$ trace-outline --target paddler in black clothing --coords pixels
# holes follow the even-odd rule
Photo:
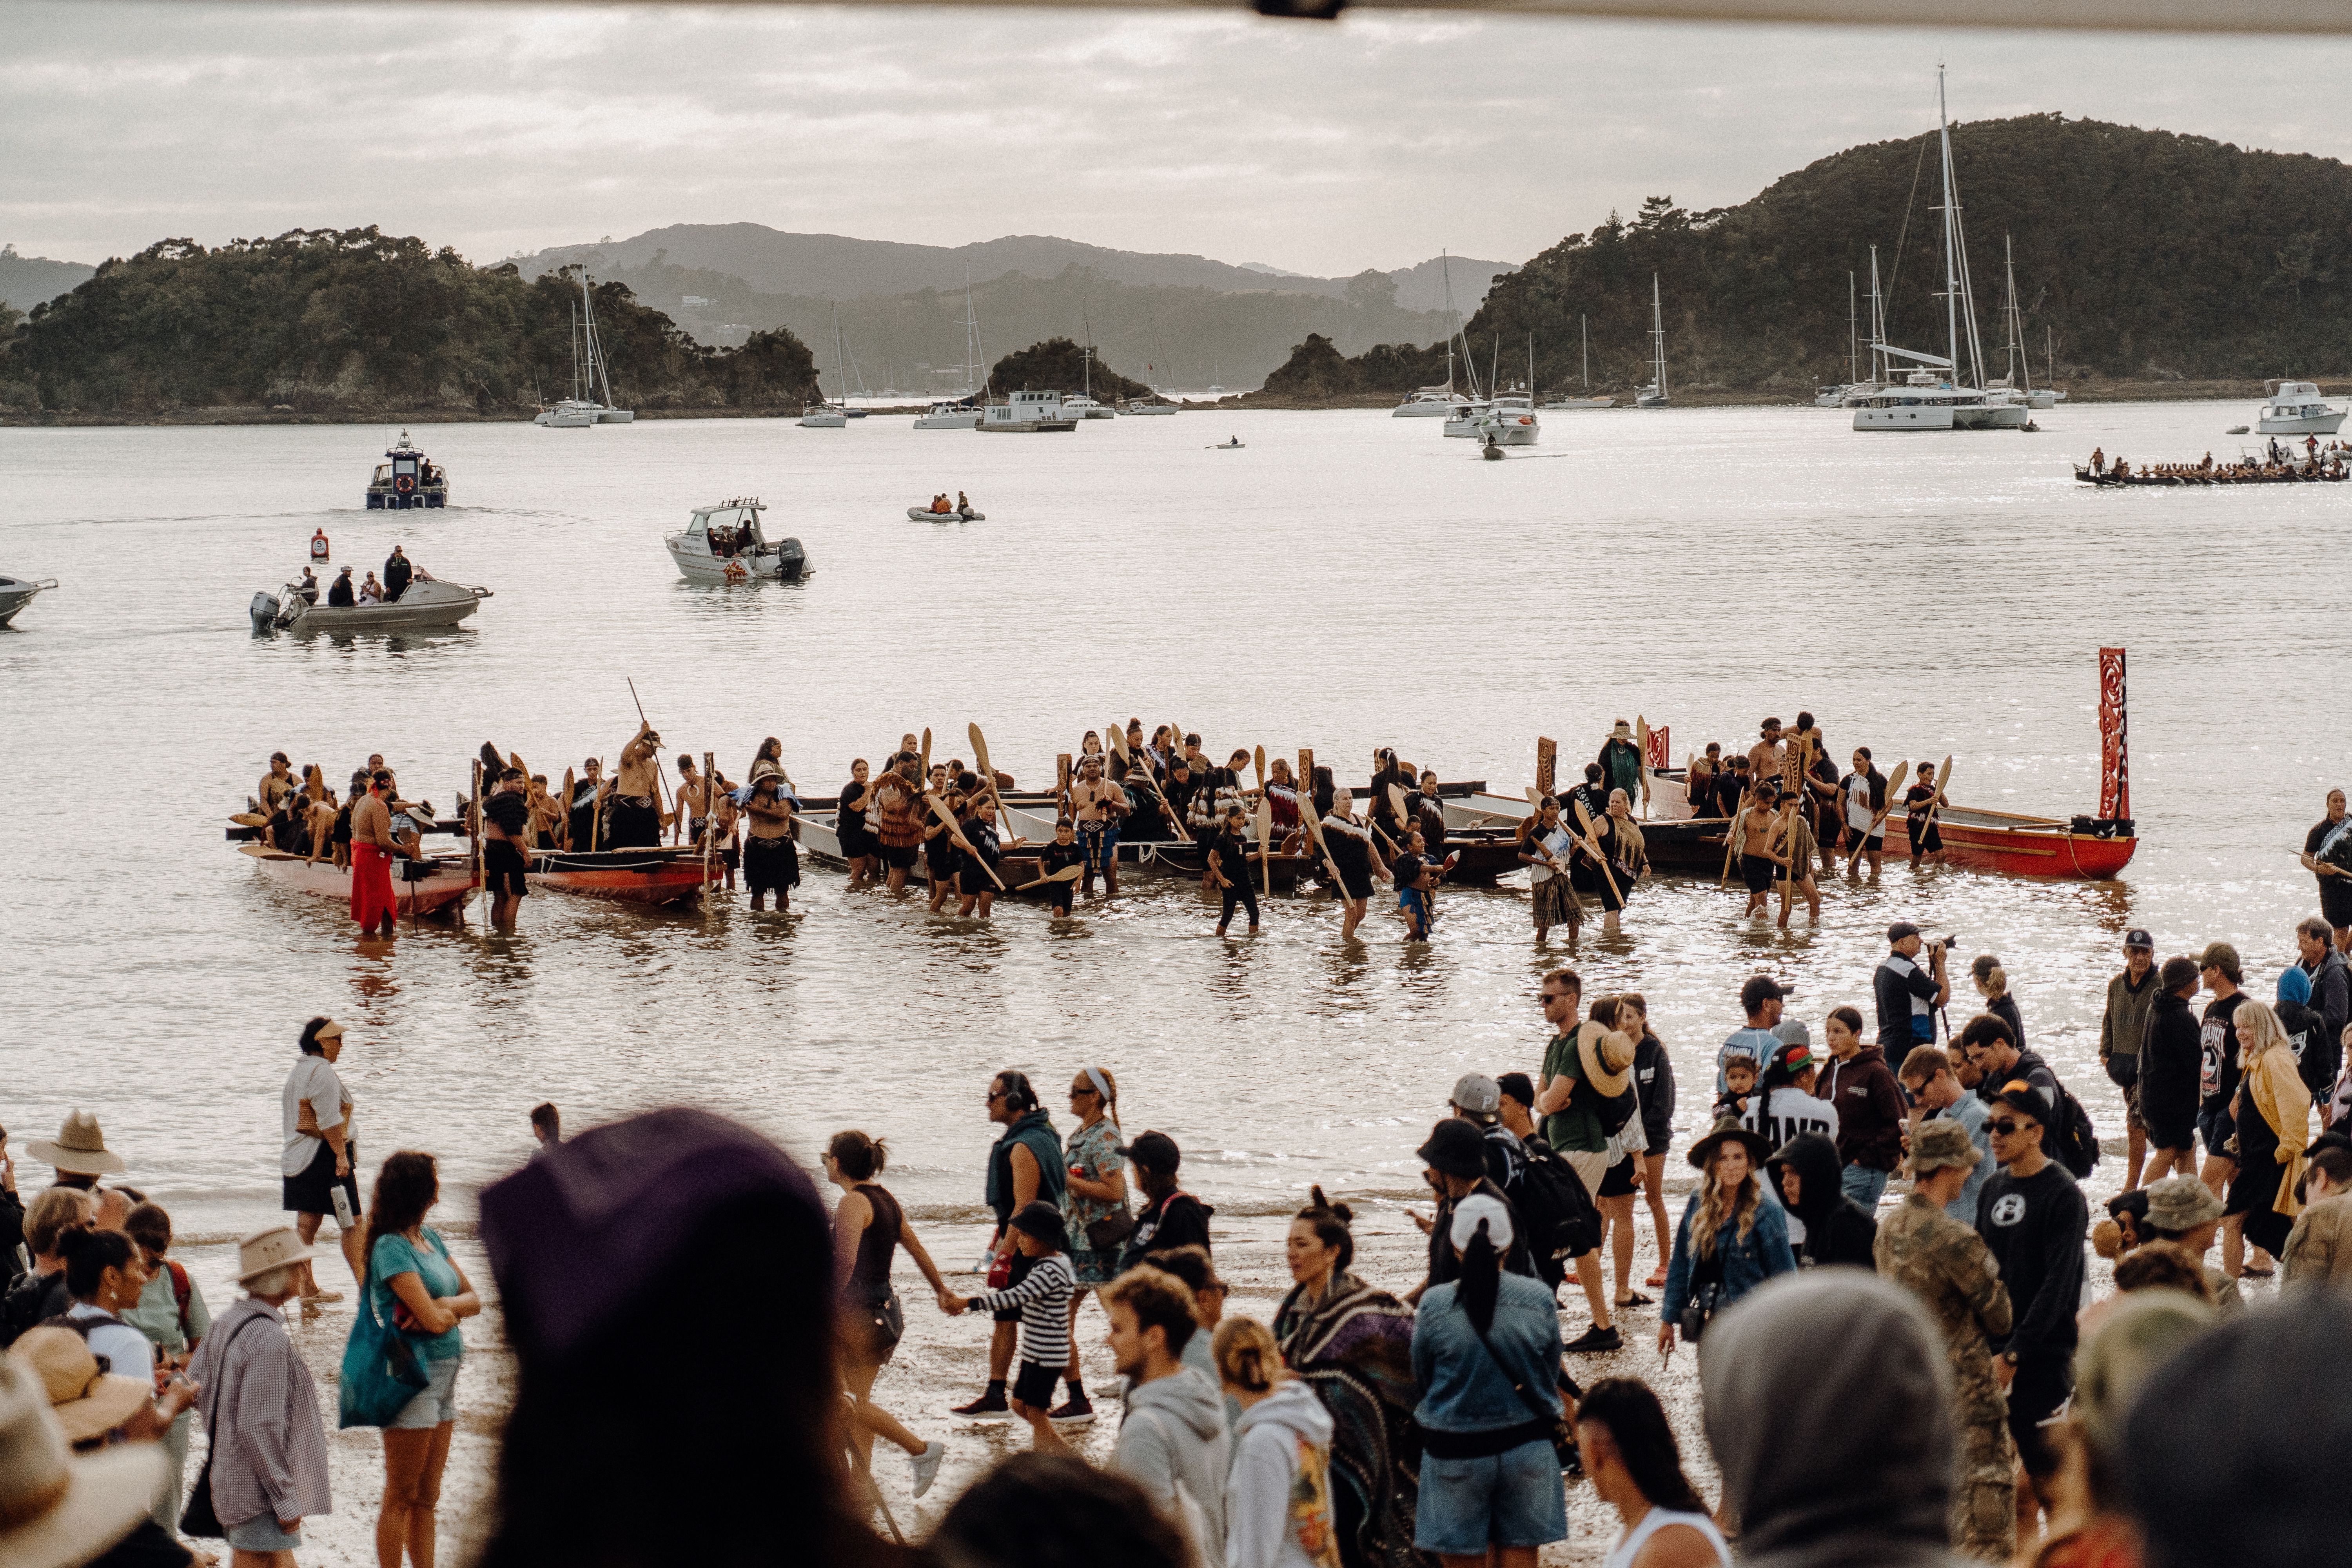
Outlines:
[[[1741,837],[1738,867],[1749,896],[1744,915],[1752,916],[1766,911],[1773,882],[1779,871],[1788,864],[1788,858],[1776,843],[1780,812],[1780,784],[1776,777],[1759,780],[1751,803],[1740,816],[1738,826]]]
[[[483,834],[483,876],[492,897],[492,920],[497,929],[511,931],[527,886],[530,811],[525,775],[511,766],[502,771],[494,788],[482,801]]]
[[[1391,748],[1381,748],[1375,753],[1379,765],[1370,781],[1370,796],[1367,812],[1368,818],[1394,844],[1402,846],[1404,826],[1398,818],[1391,789],[1408,790],[1413,786],[1413,777],[1399,765],[1396,752]]]
[[[1563,819],[1572,824],[1579,821],[1575,805],[1580,801],[1588,814],[1596,821],[1607,813],[1609,790],[1601,764],[1596,762],[1585,765],[1583,783],[1575,787],[1562,802]]]
[[[1228,807],[1220,830],[1206,839],[1204,862],[1221,897],[1222,910],[1215,934],[1224,937],[1236,903],[1247,907],[1250,935],[1258,933],[1260,921],[1248,845],[1247,816],[1240,805]]]
[[[1088,862],[1088,849],[1076,841],[1075,825],[1067,816],[1057,817],[1055,838],[1040,848],[1041,873],[1047,878],[1074,867],[1085,867]],[[1045,889],[1049,905],[1056,917],[1067,917],[1072,912],[1074,884],[1071,880],[1048,881]]]
[[[1810,741],[1811,756],[1802,782],[1805,792],[1805,809],[1810,817],[1823,869],[1832,869],[1840,829],[1838,806],[1840,776],[1828,756],[1825,740],[1810,712],[1801,712],[1798,717],[1799,735]]]
[[[572,799],[567,804],[568,849],[573,852],[584,852],[602,847],[608,841],[601,832],[597,819],[598,798],[608,788],[601,775],[601,763],[597,758],[588,758],[583,763],[583,775],[573,785]]]
[[[957,885],[960,897],[959,916],[990,919],[997,886],[990,872],[1001,862],[1001,849],[993,821],[993,784],[984,787],[977,775],[969,772],[958,775],[958,826],[970,848],[958,848]]]
[[[1407,796],[1407,804],[1413,819],[1412,825],[1423,836],[1428,854],[1433,858],[1443,860],[1447,841],[1447,830],[1437,775],[1433,771],[1423,770],[1419,789]]]
[[[1341,938],[1344,942],[1356,940],[1355,931],[1365,913],[1375,874],[1383,881],[1391,878],[1382,858],[1373,854],[1370,830],[1352,818],[1352,797],[1346,789],[1334,789],[1332,809],[1322,818],[1321,832],[1342,884],[1339,891],[1344,909]],[[1318,766],[1318,776],[1328,771]]]

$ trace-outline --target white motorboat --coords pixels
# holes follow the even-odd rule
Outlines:
[[[1176,405],[1155,396],[1146,401],[1129,401],[1119,411],[1127,416],[1160,416],[1175,415],[1181,411]]]
[[[929,507],[909,507],[907,513],[909,520],[939,522],[981,521],[985,520],[985,514],[976,509],[954,509],[940,510]]]
[[[1564,412],[1598,411],[1615,407],[1617,399],[1608,395],[1594,395],[1584,397],[1560,396],[1540,405],[1540,412]]]
[[[1483,435],[1478,424],[1489,406],[1486,399],[1467,400],[1458,398],[1449,410],[1442,429],[1444,437],[1475,438]]]
[[[1116,416],[1116,410],[1082,393],[1078,395],[1063,398],[1061,405],[1065,413],[1079,418],[1093,419],[1108,419]]]
[[[384,453],[389,461],[377,466],[365,492],[365,506],[371,510],[404,510],[415,508],[441,508],[446,505],[449,489],[446,472],[412,444],[408,431],[403,429],[396,444]]]
[[[41,592],[58,586],[56,579],[25,580],[0,574],[0,627],[7,627],[16,616]]]
[[[1461,399],[1450,385],[1419,388],[1391,410],[1392,417],[1450,417]]]
[[[796,538],[768,539],[760,520],[765,504],[755,497],[740,497],[693,509],[687,528],[665,537],[665,543],[682,577],[699,583],[742,584],[765,580],[794,581],[810,573],[804,549]]]
[[[818,403],[806,405],[803,414],[797,422],[802,427],[819,428],[845,428],[848,419],[847,411],[835,404]]]
[[[535,425],[553,428],[582,428],[602,424],[625,424],[634,422],[634,411],[614,407],[606,362],[595,329],[588,276],[583,268],[579,279],[583,298],[574,310],[572,327],[572,382],[571,395],[541,409],[534,420]],[[583,343],[587,363],[582,364]]]
[[[1497,395],[1474,422],[1477,437],[1503,447],[1534,446],[1538,440],[1539,422],[1529,395],[1514,393]]]
[[[2273,384],[2255,427],[2256,433],[2267,435],[2334,435],[2342,427],[2347,410],[2323,402],[2319,387],[2313,383],[2282,380]]]
[[[284,630],[301,635],[322,633],[372,633],[448,629],[473,615],[482,601],[493,596],[491,590],[417,575],[395,601],[338,606],[314,601],[303,585],[290,582],[278,595],[257,591],[249,605],[249,615],[257,630]]]
[[[1944,357],[1899,348],[1884,342],[1884,316],[1877,294],[1874,250],[1873,367],[1882,379],[1881,388],[1854,405],[1853,428],[1860,432],[1997,428],[2022,430],[2032,424],[2032,407],[2023,390],[1990,384],[1979,337],[1945,104],[1943,70],[1938,67],[1938,112],[1942,195],[1944,287],[1937,291],[1947,304],[1948,352]],[[1893,361],[1903,360],[1914,366],[1896,384],[1893,380]],[[1964,348],[1971,379],[1960,378]]]
[[[1067,412],[1060,391],[1023,391],[1013,393],[1006,400],[986,404],[979,429],[984,432],[1011,433],[1065,432],[1076,429],[1078,416]]]
[[[981,419],[981,408],[970,399],[935,402],[927,411],[914,420],[913,427],[917,429],[950,429],[970,430],[977,427]]]

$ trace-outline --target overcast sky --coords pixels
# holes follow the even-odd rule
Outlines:
[[[1440,250],[1514,262],[1654,193],[1697,208],[1740,202],[1780,174],[1853,143],[1911,134],[1933,124],[1933,66],[1948,59],[1956,119],[2047,110],[2203,134],[2257,147],[2352,158],[2352,118],[2342,108],[2352,40],[1751,27],[1395,16],[1309,25],[1219,14],[893,8],[118,5],[0,2],[0,237],[24,252],[90,262],[175,235],[218,241],[299,226],[380,226],[455,246],[475,259],[681,222],[755,221],[781,228],[948,245],[1023,232],[1327,274],[1410,265]]]

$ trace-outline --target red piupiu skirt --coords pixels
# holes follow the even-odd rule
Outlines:
[[[391,868],[391,856],[373,846],[352,845],[352,868],[350,900],[352,917],[366,931],[383,923],[396,921],[398,911]]]

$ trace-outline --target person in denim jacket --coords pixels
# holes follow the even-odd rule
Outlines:
[[[1766,1192],[1756,1173],[1769,1152],[1764,1138],[1727,1117],[1689,1151],[1688,1163],[1706,1173],[1700,1187],[1690,1197],[1677,1232],[1664,1290],[1658,1342],[1661,1353],[1670,1355],[1684,1310],[1696,1300],[1704,1310],[1717,1312],[1769,1278],[1794,1271],[1797,1266],[1789,1243],[1785,1213],[1776,1199]]]

